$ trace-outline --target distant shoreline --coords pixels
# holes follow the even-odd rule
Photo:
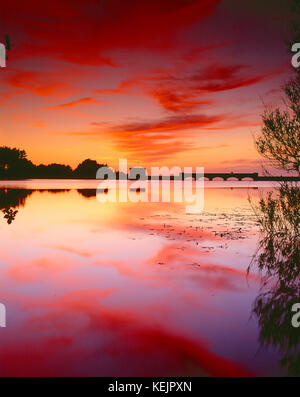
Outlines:
[[[235,182],[262,182],[266,181],[273,182],[287,181],[290,182],[296,182],[300,181],[300,176],[261,176],[257,174],[253,175],[249,174],[237,173],[209,173],[204,175],[205,182],[209,181],[222,182],[220,181]],[[166,180],[170,179],[172,181],[183,181],[184,179],[180,176],[172,176],[168,177],[164,176],[150,176],[147,178],[127,178],[119,178],[117,175],[116,179],[108,178],[104,179],[86,178],[75,178],[71,177],[67,178],[22,178],[0,179],[0,182],[4,182],[15,181],[17,182],[44,181],[48,180],[57,181],[100,181],[126,180],[130,182],[141,180],[141,181],[150,180]],[[196,179],[196,175],[194,174],[192,175],[188,175],[185,177]]]

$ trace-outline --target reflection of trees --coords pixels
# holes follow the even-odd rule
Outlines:
[[[95,198],[96,196],[96,189],[77,189],[77,192],[82,196],[85,198]]]
[[[108,188],[104,188],[104,189],[96,189],[77,189],[77,192],[82,196],[87,199],[94,198],[96,198],[97,194],[97,192],[99,193],[107,194],[109,190]]]
[[[5,208],[7,209],[3,209],[2,211],[4,214],[4,219],[7,219],[7,223],[10,224],[11,224],[14,219],[15,219],[16,215],[18,212],[18,210],[14,210],[10,208]]]
[[[15,208],[16,207],[24,206],[27,197],[32,194],[33,190],[24,189],[4,188],[0,188],[0,209],[11,207]]]
[[[32,194],[32,190],[22,189],[14,189],[0,188],[0,209],[4,215],[4,217],[10,225],[15,218],[18,211],[14,209],[25,205],[26,198]]]
[[[6,219],[8,224],[11,224],[15,218],[18,212],[17,208],[26,206],[25,205],[26,200],[33,192],[38,191],[41,193],[46,192],[54,194],[69,192],[69,189],[54,189],[32,190],[24,189],[4,188],[0,188],[0,209],[3,214],[5,219]]]
[[[46,192],[52,194],[57,194],[69,192],[72,189],[37,189],[33,190],[41,193],[42,193]]]
[[[260,243],[260,248],[258,256],[258,264],[261,270],[266,270],[268,275],[275,276],[280,280],[283,276],[286,283],[288,281],[293,282],[294,276],[298,274],[300,264],[298,265],[299,255],[299,224],[300,214],[299,210],[300,196],[300,189],[296,184],[292,185],[288,185],[288,183],[283,183],[278,190],[276,188],[277,198],[270,192],[266,198],[262,198],[259,204],[260,212],[258,212],[258,220],[260,224],[262,233]]]
[[[300,263],[299,258],[300,242],[299,238],[300,198],[300,186],[285,183],[275,190],[275,194],[270,193],[267,197],[260,200],[257,212],[258,219],[261,227],[261,235],[257,252],[255,256],[255,261],[264,276],[260,293],[254,303],[253,311],[257,317],[260,329],[259,339],[261,344],[266,347],[271,346],[279,351],[281,355],[280,363],[289,375],[300,375],[300,330],[292,326],[291,321],[293,314],[291,310],[293,304],[300,301]]]

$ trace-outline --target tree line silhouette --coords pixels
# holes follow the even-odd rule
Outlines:
[[[0,179],[4,180],[19,179],[70,179],[74,178],[87,179],[95,179],[97,170],[101,167],[106,167],[108,164],[99,164],[96,160],[87,159],[82,162],[73,170],[69,165],[53,163],[48,165],[41,164],[36,165],[28,159],[25,151],[17,148],[10,148],[3,145],[0,149]]]

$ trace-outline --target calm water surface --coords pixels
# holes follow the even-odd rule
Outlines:
[[[280,353],[260,346],[258,322],[252,312],[253,303],[260,289],[260,277],[253,267],[247,277],[246,270],[257,247],[258,227],[247,196],[259,197],[267,188],[249,183],[210,182],[206,185],[204,212],[197,215],[185,214],[185,203],[99,203],[95,197],[94,182],[84,181],[31,181],[25,182],[0,182],[0,207],[18,210],[10,219],[0,212],[0,302],[5,304],[7,311],[7,328],[0,328],[0,375],[93,376],[138,376],[275,375],[284,374],[279,365]]]

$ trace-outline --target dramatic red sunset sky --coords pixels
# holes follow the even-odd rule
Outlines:
[[[259,131],[263,104],[278,104],[281,100],[280,88],[290,73],[290,59],[284,42],[288,34],[288,2],[275,0],[81,0],[23,1],[17,0],[0,5],[0,43],[9,34],[12,47],[8,53],[7,68],[0,68],[0,145],[16,146],[26,150],[30,159],[36,163],[61,162],[74,167],[87,157],[116,167],[119,158],[127,158],[130,165],[204,166],[206,171],[227,170],[259,170],[260,164],[253,143],[252,134]]]

